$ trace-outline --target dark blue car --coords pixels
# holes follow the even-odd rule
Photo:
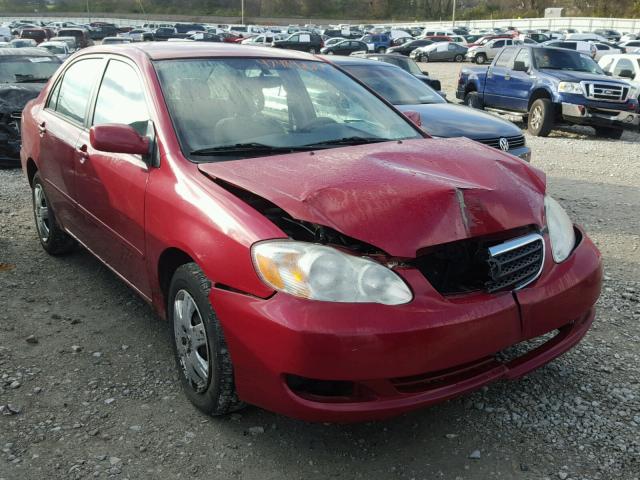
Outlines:
[[[466,137],[512,154],[530,162],[531,150],[526,146],[524,136],[519,128],[510,122],[489,114],[460,105],[454,105],[447,102],[441,95],[411,74],[398,67],[388,63],[356,57],[324,57],[363,83],[402,112],[414,111],[420,113],[421,127],[432,136],[449,138],[454,137]]]

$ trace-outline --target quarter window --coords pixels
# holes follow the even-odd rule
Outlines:
[[[98,75],[101,71],[100,66],[102,59],[85,59],[77,62],[70,66],[65,73],[61,85],[55,110],[62,115],[77,123],[84,124],[87,108],[93,87]]]
[[[142,135],[146,134],[149,115],[143,89],[136,73],[132,67],[120,61],[111,60],[108,65],[98,93],[93,121],[94,125],[109,123],[125,124],[131,126]]]

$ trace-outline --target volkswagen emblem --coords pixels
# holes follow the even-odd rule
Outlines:
[[[499,145],[500,149],[504,151],[508,151],[509,149],[509,143],[507,139],[508,138],[500,138],[499,141]]]

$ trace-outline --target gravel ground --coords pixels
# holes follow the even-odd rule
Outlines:
[[[533,164],[547,172],[550,192],[564,204],[576,221],[584,226],[603,252],[607,275],[595,325],[582,343],[569,353],[520,381],[496,383],[474,394],[392,420],[348,426],[304,423],[252,408],[226,418],[209,418],[196,411],[182,396],[172,360],[167,326],[153,315],[148,307],[102,265],[83,250],[63,258],[47,257],[38,244],[31,216],[29,190],[20,171],[0,169],[0,430],[0,479],[51,478],[232,478],[253,479],[312,478],[415,479],[638,479],[640,475],[640,219],[640,163],[637,134],[625,134],[623,141],[598,140],[586,129],[569,129],[546,139],[526,137],[534,153]],[[430,64],[425,67],[437,78],[441,78],[451,100],[460,64]]]

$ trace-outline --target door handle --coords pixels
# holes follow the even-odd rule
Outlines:
[[[79,156],[79,160],[81,164],[84,164],[89,157],[87,144],[83,144],[82,146],[77,147],[77,151]]]
[[[46,122],[42,121],[44,122],[42,122],[38,124],[38,128],[40,135],[44,135],[42,134],[46,133]]]

